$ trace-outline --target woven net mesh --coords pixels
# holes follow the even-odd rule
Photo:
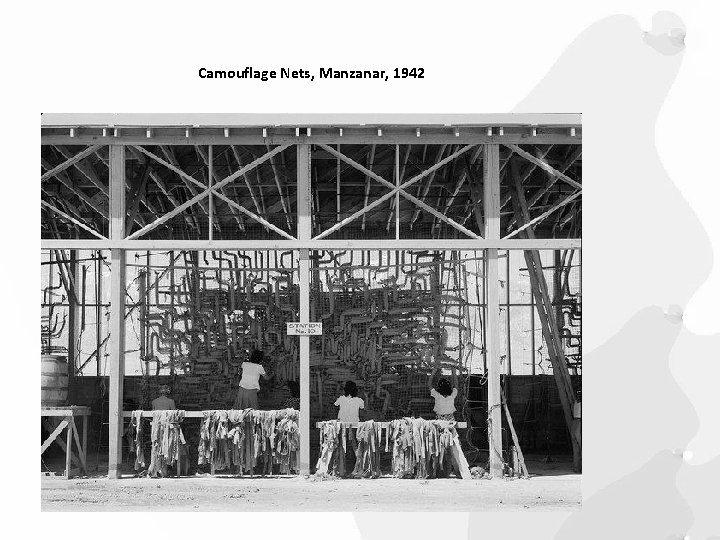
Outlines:
[[[358,395],[365,400],[364,419],[386,420],[407,416],[434,417],[433,404],[428,388],[428,377],[435,371],[448,378],[457,377],[458,393],[456,400],[457,418],[462,419],[462,405],[465,400],[465,380],[470,373],[482,371],[484,352],[482,302],[481,257],[471,252],[383,251],[349,251],[322,254],[314,259],[311,295],[311,319],[323,322],[323,335],[311,338],[311,412],[313,421],[335,417],[338,411],[333,402],[342,394],[345,381],[352,380],[358,385]]]

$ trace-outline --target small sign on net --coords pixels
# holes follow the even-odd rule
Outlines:
[[[287,335],[309,336],[320,335],[322,334],[322,322],[312,322],[308,323],[294,322],[287,322],[286,325]]]

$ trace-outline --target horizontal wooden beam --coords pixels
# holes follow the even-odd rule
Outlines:
[[[41,133],[41,144],[48,145],[105,144],[134,145],[175,145],[179,146],[210,145],[255,145],[259,146],[293,144],[362,145],[377,144],[529,144],[537,145],[556,144],[583,144],[581,135],[569,136],[566,129],[550,131],[533,136],[525,131],[513,133],[506,128],[503,135],[487,135],[486,130],[461,130],[456,137],[451,127],[441,131],[421,128],[421,135],[418,137],[415,129],[407,129],[394,132],[386,128],[382,129],[382,136],[377,136],[377,131],[343,129],[343,134],[339,135],[339,130],[320,130],[313,128],[311,136],[295,134],[295,129],[290,133],[269,134],[264,138],[261,129],[248,130],[225,137],[222,129],[193,129],[187,137],[184,129],[176,129],[168,128],[164,130],[154,130],[152,138],[147,138],[145,129],[123,129],[117,137],[111,136],[112,130],[106,130],[109,135],[103,136],[101,129],[89,129],[71,138],[65,129],[43,129]]]
[[[282,250],[305,249],[318,250],[365,250],[369,249],[408,250],[479,250],[488,248],[507,249],[533,249],[537,250],[580,249],[582,240],[578,238],[536,239],[532,240],[521,238],[499,239],[473,239],[445,239],[437,240],[421,239],[403,240],[387,239],[365,240],[186,240],[103,240],[45,239],[41,240],[41,249],[80,249],[171,250]]]
[[[277,127],[298,126],[317,128],[336,126],[347,128],[366,126],[371,128],[401,126],[419,127],[444,125],[461,127],[486,126],[511,126],[530,125],[540,127],[548,126],[561,127],[580,126],[583,116],[579,113],[439,113],[339,113],[120,113],[43,113],[40,118],[41,127],[116,126],[140,126],[153,128],[179,126],[201,126],[234,128],[273,126]]]

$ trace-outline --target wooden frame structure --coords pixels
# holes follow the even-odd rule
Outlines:
[[[72,461],[76,461],[82,473],[87,474],[87,441],[88,419],[90,415],[90,407],[71,406],[69,407],[50,407],[41,409],[41,416],[43,424],[48,430],[50,434],[41,446],[41,456],[55,441],[65,452],[65,479],[70,479]],[[79,430],[75,422],[75,417],[82,418],[82,440],[78,434]],[[58,425],[53,427],[48,418],[60,419]],[[59,437],[64,429],[66,433],[66,442]],[[78,458],[73,452],[73,441],[77,450]]]
[[[126,253],[130,250],[299,250],[300,322],[310,322],[309,304],[312,250],[415,250],[452,249],[485,250],[488,288],[486,345],[488,356],[490,471],[494,477],[502,477],[499,298],[498,249],[524,250],[535,268],[537,250],[579,249],[582,241],[569,224],[580,199],[582,184],[566,172],[582,155],[580,115],[482,115],[470,117],[379,116],[348,120],[306,116],[294,123],[290,117],[279,125],[277,117],[218,115],[45,115],[41,127],[41,144],[63,159],[57,164],[43,156],[41,180],[44,209],[50,222],[59,220],[91,237],[79,238],[59,234],[41,239],[41,248],[57,250],[102,249],[111,251],[111,299],[109,385],[109,476],[116,479],[120,474],[123,403]],[[543,330],[554,349],[551,357],[566,416],[571,423],[574,400],[542,271],[533,275],[533,293],[545,316]],[[337,206],[327,227],[317,223],[318,205],[314,200],[313,151],[336,161]],[[310,472],[309,336],[300,336],[301,438],[300,471]],[[219,225],[215,215],[218,204],[226,205],[229,226],[243,231],[248,218],[277,237],[260,239],[213,237]],[[343,218],[340,206],[341,168],[365,176],[365,196]],[[389,235],[383,238],[329,238],[347,225],[362,222],[363,233],[372,213],[388,205],[381,220]],[[144,238],[176,218],[201,231],[200,216],[207,216],[206,238]],[[401,226],[414,225],[421,211],[432,216],[433,231],[440,225],[455,236],[448,238],[402,238]],[[406,179],[411,145],[437,145],[436,162]],[[274,205],[285,219],[273,222],[263,198],[258,169],[264,163],[278,190]],[[294,213],[286,179],[278,173],[277,157],[294,150],[296,167]],[[428,204],[428,194],[439,185],[435,177],[446,164],[463,163],[449,180],[442,204]],[[181,167],[173,148],[194,148],[205,182]],[[182,203],[154,167],[176,174],[187,197]],[[537,238],[532,230],[556,216],[555,227],[568,232]],[[226,146],[229,173],[223,177],[213,156],[213,147]],[[366,164],[342,151],[347,145],[368,145]],[[385,174],[376,169],[376,145],[382,145],[390,161]],[[165,198],[163,204],[150,200],[143,188],[153,181]],[[85,160],[92,157],[108,170],[107,185]],[[226,190],[243,181],[251,197],[241,200]],[[542,176],[544,184],[525,197],[526,180]],[[455,211],[460,192],[477,201],[464,207],[462,216]],[[129,158],[143,165],[131,183],[126,169]],[[478,183],[473,166],[482,156],[482,194],[477,193]],[[572,149],[549,160],[550,149],[559,145]],[[245,144],[261,150],[242,156],[236,146]],[[401,200],[410,201],[412,212],[401,219]],[[72,177],[80,177],[97,192],[93,197]],[[501,177],[513,177],[516,184],[501,190]],[[62,193],[69,193],[85,211],[64,201]],[[573,435],[576,463],[579,469],[580,443]],[[140,214],[141,204],[155,218],[151,221]],[[74,154],[65,147],[84,147]],[[519,159],[527,167],[519,172]],[[57,188],[45,183],[58,180]]]

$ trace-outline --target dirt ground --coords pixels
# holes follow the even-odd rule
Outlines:
[[[109,480],[105,477],[63,479],[55,476],[43,476],[41,484],[41,507],[43,511],[141,511],[146,510],[177,511],[476,511],[505,509],[548,510],[564,510],[581,509],[581,475],[568,473],[564,465],[537,464],[529,470],[540,469],[528,479],[498,480],[460,480],[456,479],[404,480],[388,477],[372,480],[334,479],[319,481],[311,477],[244,477],[197,475],[193,477],[157,479],[127,477],[117,480]]]

